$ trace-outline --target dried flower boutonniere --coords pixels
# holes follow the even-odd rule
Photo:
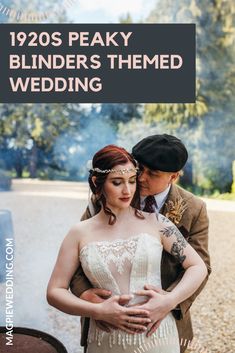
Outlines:
[[[174,201],[170,200],[165,204],[166,208],[166,211],[165,216],[169,219],[175,224],[178,225],[182,217],[184,212],[187,208],[187,206],[185,202],[182,198],[179,198]]]

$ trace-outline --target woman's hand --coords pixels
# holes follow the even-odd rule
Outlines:
[[[141,332],[146,332],[147,328],[146,325],[152,322],[151,321],[148,310],[141,308],[129,308],[125,306],[120,305],[120,298],[121,298],[127,302],[132,299],[131,295],[114,296],[101,303],[97,304],[97,309],[93,319],[97,320],[101,320],[106,322],[119,329],[131,334],[134,334],[136,331]]]

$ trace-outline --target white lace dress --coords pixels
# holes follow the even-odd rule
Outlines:
[[[84,272],[94,287],[110,290],[115,295],[133,293],[144,288],[144,284],[149,284],[161,286],[161,278],[160,269],[162,250],[161,240],[154,236],[144,233],[142,233],[127,239],[118,239],[112,242],[106,241],[93,242],[89,243],[82,248],[80,254],[80,259]],[[146,338],[146,333],[130,335],[120,330],[115,330],[111,333],[107,333],[99,329],[96,325],[94,320],[90,320],[90,325],[88,339],[88,348],[87,353],[139,353],[143,352],[154,353],[180,353],[178,334],[175,321],[171,313],[161,322],[160,326],[152,336]],[[131,303],[135,303],[143,301],[144,297],[134,297]]]

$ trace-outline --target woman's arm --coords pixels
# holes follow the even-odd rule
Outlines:
[[[49,304],[66,313],[73,315],[89,316],[92,317],[96,315],[96,308],[94,304],[83,301],[79,299],[74,295],[68,291],[70,280],[80,263],[79,260],[79,240],[78,231],[75,226],[67,235],[62,243],[53,272],[52,273],[47,289],[47,299]]]
[[[47,299],[49,304],[64,312],[69,314],[94,318],[96,320],[103,320],[111,324],[116,324],[117,319],[119,323],[118,328],[130,333],[132,333],[131,328],[146,329],[143,325],[150,322],[147,310],[140,308],[128,308],[119,304],[119,296],[114,296],[102,303],[91,303],[76,297],[68,290],[71,279],[75,271],[79,265],[79,232],[76,226],[74,227],[65,238],[61,246],[56,263],[49,282],[47,290]],[[128,325],[129,317],[133,315],[138,315],[143,317],[135,317]],[[130,300],[132,296],[126,296],[126,301]]]
[[[70,289],[72,293],[76,296],[89,302],[98,303],[103,301],[110,297],[112,293],[103,289],[97,288],[93,288],[91,284],[87,278],[84,273],[81,264],[76,270],[71,280],[70,285]],[[80,220],[83,221],[89,219],[100,211],[100,209],[98,209],[93,196],[92,196],[88,206],[87,207]]]

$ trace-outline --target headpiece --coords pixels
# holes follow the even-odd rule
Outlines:
[[[92,164],[92,160],[89,160],[87,164],[87,167],[89,171],[92,171],[104,174],[113,173],[118,173],[123,174],[131,172],[136,172],[140,169],[139,168],[138,166],[133,168],[134,167],[130,168],[114,169],[103,169],[103,170],[99,168],[93,168]],[[136,163],[137,165],[137,162]]]

